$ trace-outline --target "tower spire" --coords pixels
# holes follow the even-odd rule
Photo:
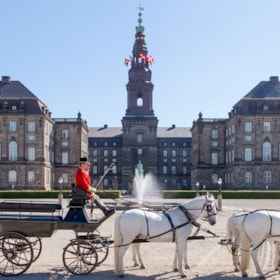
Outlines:
[[[136,32],[144,32],[144,27],[141,25],[142,21],[142,17],[141,19],[142,13],[141,11],[144,11],[144,8],[141,7],[141,4],[139,4],[139,7],[137,9],[139,10],[138,15],[139,16],[138,21],[139,25],[137,26],[136,27]]]

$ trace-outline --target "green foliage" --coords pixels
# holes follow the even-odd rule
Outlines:
[[[231,190],[222,191],[222,195],[223,199],[280,199],[280,191],[274,190],[252,191],[254,190],[241,190],[237,191]],[[197,195],[195,190],[183,190],[174,191],[172,190],[164,190],[162,194],[162,197],[166,199],[184,199],[193,198]],[[209,192],[213,194],[216,198],[219,192],[216,190],[210,190]],[[202,190],[204,191],[199,191],[199,194],[202,195],[206,194],[207,191]]]
[[[0,199],[26,199],[26,198],[30,199],[34,199],[38,198],[43,199],[57,199],[58,197],[59,191],[52,191],[24,190],[25,191],[17,190],[13,190],[9,191],[0,191]],[[112,199],[119,198],[121,195],[120,191],[112,190],[104,191],[98,191],[97,193],[101,198],[105,198]],[[68,198],[71,192],[69,191],[62,191],[63,196],[64,198]]]

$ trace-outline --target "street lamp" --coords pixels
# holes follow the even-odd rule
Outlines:
[[[63,199],[62,188],[63,179],[61,176],[58,180],[58,181],[60,185],[60,191],[58,195],[58,202],[61,206],[62,204]]]
[[[222,198],[221,187],[223,182],[221,178],[219,178],[218,181],[219,188],[218,199],[218,210],[221,211],[222,211]]]
[[[199,186],[200,184],[197,180],[196,184],[196,188],[197,192],[196,191],[196,196],[197,196],[201,195],[199,193]]]

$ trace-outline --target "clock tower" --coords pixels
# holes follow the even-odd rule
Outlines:
[[[122,176],[124,180],[123,185],[126,186],[132,182],[137,164],[140,160],[143,164],[144,174],[149,173],[157,174],[157,131],[158,119],[155,117],[153,107],[153,85],[151,81],[151,71],[150,67],[153,63],[153,58],[148,52],[145,40],[144,28],[142,25],[142,12],[143,8],[139,7],[138,20],[138,26],[136,26],[135,41],[133,46],[132,55],[129,59],[125,59],[125,64],[130,67],[128,74],[129,81],[126,86],[127,92],[127,106],[126,113],[122,120],[123,136],[122,161]]]

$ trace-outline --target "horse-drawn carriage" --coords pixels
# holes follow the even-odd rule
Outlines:
[[[72,186],[72,191],[70,195],[70,201],[66,215],[62,215],[62,205],[48,202],[38,203],[30,202],[4,201],[0,203],[0,274],[6,276],[12,276],[21,274],[27,270],[33,262],[37,260],[41,252],[42,247],[41,238],[51,237],[55,230],[74,230],[76,238],[71,240],[67,246],[63,249],[63,261],[64,265],[68,271],[74,274],[86,274],[91,272],[96,266],[104,261],[108,254],[108,246],[113,242],[107,237],[103,237],[97,232],[97,228],[110,216],[103,216],[99,219],[93,220],[89,218],[86,209],[87,194],[82,190]]]

